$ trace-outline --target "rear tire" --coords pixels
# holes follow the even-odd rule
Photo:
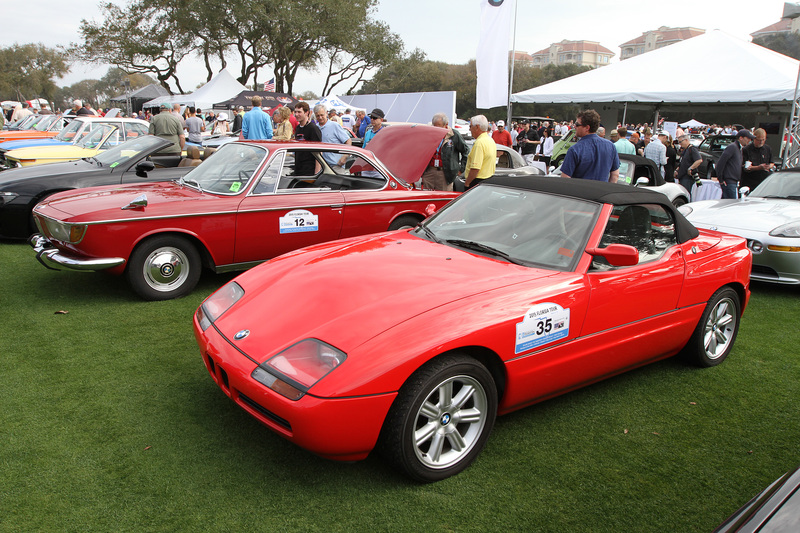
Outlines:
[[[740,304],[739,295],[731,287],[723,287],[716,291],[710,299],[690,340],[684,350],[684,354],[688,361],[700,367],[708,367],[715,366],[723,362],[731,351],[738,332],[740,319]]]
[[[199,280],[201,272],[201,259],[196,247],[185,237],[165,235],[153,237],[141,243],[132,254],[126,272],[129,281],[134,291],[143,298],[151,301],[172,299],[184,296],[193,290]]]
[[[467,355],[452,355],[434,359],[416,371],[402,388],[387,416],[382,429],[379,446],[383,454],[398,468],[414,479],[424,482],[438,481],[454,475],[467,468],[483,449],[494,425],[498,402],[496,385],[489,371],[482,365]]]

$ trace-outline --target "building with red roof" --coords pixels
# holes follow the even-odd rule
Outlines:
[[[620,45],[621,51],[620,59],[623,60],[643,54],[705,33],[705,30],[691,27],[673,28],[662,26],[656,30],[646,31],[640,36],[624,43]]]

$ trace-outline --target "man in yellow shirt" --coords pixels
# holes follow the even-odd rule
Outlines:
[[[487,133],[489,126],[487,118],[483,115],[478,115],[470,118],[470,132],[475,141],[468,156],[465,172],[467,173],[465,184],[467,189],[477,185],[483,180],[494,175],[495,171],[497,152],[496,144]]]

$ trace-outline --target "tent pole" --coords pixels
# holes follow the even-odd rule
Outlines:
[[[657,131],[659,118],[659,110],[657,106],[655,110],[655,115],[654,117],[652,134],[655,136]]]
[[[512,106],[511,97],[513,85],[514,75],[516,48],[516,28],[518,4],[515,1],[515,9],[513,27],[512,49],[510,78],[508,90],[507,110],[506,131],[509,131],[511,127],[512,113]]]
[[[622,125],[624,126],[626,125],[626,121],[627,109],[628,104],[626,101],[624,104],[623,116],[622,121]]]
[[[787,141],[783,149],[782,169],[791,168],[790,159],[790,149],[792,150],[791,159],[796,159],[795,155],[800,149],[797,142],[800,141],[800,135],[795,130],[798,126],[797,118],[798,110],[798,90],[800,87],[800,69],[799,67],[790,117],[789,127],[787,131]]]

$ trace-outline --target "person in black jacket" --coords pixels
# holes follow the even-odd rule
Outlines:
[[[659,141],[663,143],[666,147],[666,157],[667,161],[664,167],[664,177],[667,182],[675,182],[675,170],[678,158],[677,152],[673,145],[671,135],[665,132],[659,132],[658,137]]]
[[[455,178],[464,172],[469,151],[468,147],[460,134],[449,126],[447,115],[443,113],[436,113],[431,120],[432,126],[446,129],[447,133],[438,146],[428,166],[422,175],[423,188],[437,190],[452,191]]]

